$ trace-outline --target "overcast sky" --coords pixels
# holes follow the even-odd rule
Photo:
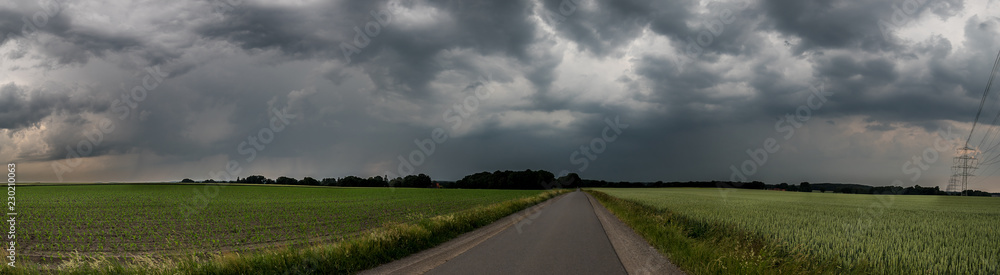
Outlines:
[[[16,0],[0,4],[0,161],[18,163],[20,181],[164,181],[215,178],[228,168],[234,176],[344,177],[424,173],[448,181],[479,171],[539,169],[579,173],[584,178],[637,181],[758,180],[770,183],[827,182],[946,186],[956,148],[965,142],[1000,45],[1000,0],[823,1],[801,0],[749,1],[538,0],[263,1],[237,0],[123,1],[52,1]],[[992,129],[988,123],[1000,110],[1000,99],[991,96],[987,101],[978,131]],[[998,180],[981,174],[970,188],[1000,192]],[[998,170],[985,165],[978,171],[987,174]]]

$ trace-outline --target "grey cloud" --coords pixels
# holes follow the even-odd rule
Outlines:
[[[898,128],[894,126],[890,123],[877,121],[871,118],[866,118],[864,121],[870,124],[864,127],[867,128],[865,129],[876,131],[889,131],[897,129]]]
[[[275,48],[298,58],[309,58],[325,52],[328,56],[334,52],[333,41],[321,38],[318,33],[321,29],[338,26],[333,22],[316,19],[312,11],[321,10],[328,10],[333,7],[313,7],[307,10],[296,10],[288,8],[263,6],[247,3],[239,9],[224,14],[224,20],[220,22],[210,22],[198,27],[194,31],[202,36],[221,39],[235,43],[245,49],[264,49]]]
[[[878,20],[891,20],[894,1],[785,1],[739,2],[567,0],[467,1],[414,0],[410,1],[323,1],[298,5],[247,1],[235,9],[220,9],[200,1],[175,3],[175,16],[124,18],[120,25],[137,25],[141,29],[88,27],[86,4],[53,17],[36,34],[11,46],[11,35],[3,39],[5,66],[18,83],[0,86],[0,128],[25,132],[46,125],[37,142],[53,149],[41,159],[25,156],[23,160],[40,161],[65,158],[64,148],[78,143],[99,117],[114,117],[109,105],[120,96],[121,88],[143,84],[133,74],[152,64],[170,74],[126,119],[116,120],[116,128],[90,156],[138,155],[140,167],[160,157],[166,162],[193,163],[215,158],[246,159],[236,147],[269,123],[269,107],[285,108],[302,115],[245,169],[297,176],[366,175],[396,164],[396,157],[414,151],[414,139],[425,138],[432,128],[447,124],[441,114],[477,86],[476,78],[489,76],[500,89],[492,101],[485,100],[471,119],[416,170],[448,179],[487,169],[576,169],[568,155],[601,133],[604,117],[620,116],[633,126],[584,172],[584,177],[615,180],[687,180],[728,179],[723,173],[763,139],[775,136],[774,120],[796,110],[810,97],[809,85],[818,85],[835,94],[814,115],[809,131],[817,132],[791,141],[774,163],[801,170],[837,161],[814,160],[828,143],[845,143],[822,135],[852,127],[873,133],[893,133],[913,127],[933,131],[971,120],[1000,38],[1000,21],[989,13],[970,17],[967,3],[958,1],[925,7],[915,17],[932,21],[964,15],[963,42],[951,41],[951,32],[915,41],[884,37]],[[355,26],[361,29],[391,4],[403,11],[347,61],[340,45],[356,40]],[[0,32],[15,33],[21,28],[21,17],[39,10],[31,0],[0,8]],[[544,123],[510,121],[506,113],[572,114],[572,122],[553,127]],[[612,76],[612,82],[582,88],[559,77],[568,74]],[[887,163],[889,156],[857,149],[842,158]],[[617,60],[627,64],[629,72],[577,66]],[[769,169],[760,179],[786,180],[810,175]],[[695,56],[686,52],[692,40],[708,33],[711,39]],[[152,2],[137,9],[139,13],[156,13],[167,6]],[[847,143],[871,147],[866,136],[852,136]],[[567,3],[580,3],[573,12],[553,18]],[[854,178],[894,177],[867,172]],[[438,12],[432,17],[417,13],[424,10]],[[408,25],[403,17],[422,18]],[[731,13],[731,22],[715,23]],[[648,43],[633,43],[645,35]]]
[[[593,9],[586,6],[591,1],[580,1],[546,0],[542,2],[542,11],[537,15],[558,31],[561,35],[578,43],[580,50],[590,52],[598,56],[605,56],[636,38],[647,25],[651,24],[655,30],[670,33],[686,27],[684,20],[687,16],[686,11],[692,3],[685,1],[651,2],[645,1],[615,1],[595,0]],[[654,14],[655,9],[663,12]]]
[[[767,0],[761,3],[766,11],[774,28],[788,35],[801,38],[803,42],[797,45],[795,51],[799,53],[806,51],[827,48],[855,48],[867,51],[890,51],[899,49],[900,45],[884,39],[883,35],[878,26],[879,20],[889,20],[893,12],[892,1],[840,1],[834,2],[824,1]]]
[[[97,105],[95,98],[71,96],[68,91],[34,90],[11,83],[0,86],[0,129],[7,129],[16,130],[27,127],[37,126],[45,118],[55,114],[75,115],[84,112],[101,112],[107,109]]]
[[[50,14],[45,10],[40,8],[20,10],[0,10],[0,14],[4,15],[0,21],[0,32],[8,33],[6,39],[22,39],[31,41],[30,45],[37,47],[42,52],[53,58],[54,64],[46,66],[54,66],[72,64],[86,64],[91,56],[102,57],[105,53],[114,52],[119,52],[129,48],[136,48],[144,46],[140,39],[130,34],[108,32],[104,30],[81,27],[72,23],[73,19],[62,10],[66,3],[49,7],[56,14]],[[42,34],[48,34],[54,36],[54,40],[38,36]]]
[[[400,23],[389,22],[360,52],[351,56],[351,66],[361,66],[380,90],[420,96],[426,95],[427,85],[443,68],[439,65],[438,54],[450,49],[471,49],[481,54],[507,56],[526,62],[529,57],[525,48],[533,42],[536,25],[526,17],[532,5],[530,1],[488,1],[456,3],[445,1],[409,2],[410,5],[430,5],[445,11],[453,18],[455,22],[440,22],[424,28],[401,31],[397,29]],[[371,14],[388,11],[388,3],[372,1],[348,1],[335,4],[324,4],[297,10],[259,6],[249,4],[235,12],[227,13],[223,22],[207,24],[198,28],[197,33],[206,37],[222,39],[236,43],[245,49],[277,49],[290,58],[306,59],[315,57],[345,61],[340,43],[353,43],[357,35],[355,28],[362,29],[369,22],[378,22]]]

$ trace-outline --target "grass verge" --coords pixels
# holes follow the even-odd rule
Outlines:
[[[20,264],[18,268],[0,267],[0,274],[40,274],[55,273],[78,274],[351,274],[402,258],[406,256],[438,245],[465,233],[494,222],[500,219],[564,193],[569,190],[551,190],[535,196],[512,200],[450,214],[424,219],[414,223],[399,224],[380,228],[340,242],[303,248],[283,248],[246,255],[234,254],[215,255],[208,258],[194,256],[178,259],[148,260],[143,263],[127,265],[104,259],[80,257],[53,268],[34,264]]]
[[[586,190],[611,212],[634,230],[681,269],[691,274],[864,274],[872,270],[864,266],[843,267],[838,265],[833,261],[810,256],[799,247],[792,247],[776,244],[759,235],[741,230],[729,225],[708,223],[665,209],[660,209],[637,202],[618,198],[595,190]]]

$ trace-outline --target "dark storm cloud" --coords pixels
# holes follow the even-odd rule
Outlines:
[[[86,97],[82,98],[71,96],[72,91],[33,90],[10,83],[0,86],[0,129],[17,129],[36,126],[44,119],[53,115],[76,115],[82,112],[101,112],[107,109],[96,105],[96,100]],[[75,121],[78,125],[84,122]]]
[[[795,48],[796,53],[827,48],[853,48],[866,51],[900,51],[904,46],[900,45],[894,34],[897,28],[902,27],[930,11],[943,18],[950,17],[965,6],[963,0],[949,1],[939,0],[915,1],[834,1],[812,0],[803,1],[787,0],[766,0],[761,3],[774,28],[787,35],[802,39],[802,43],[797,44]]]
[[[646,29],[670,39],[676,48],[683,50],[689,58],[717,58],[716,54],[732,54],[736,55],[753,54],[765,46],[760,43],[761,37],[755,31],[761,23],[759,8],[748,1],[726,2],[709,2],[704,13],[700,12],[697,1],[596,1],[590,6],[588,1],[548,0],[543,2],[544,11],[539,15],[562,36],[577,43],[580,50],[600,56],[606,56],[614,53],[637,38]]]
[[[198,27],[195,31],[202,36],[221,39],[234,43],[247,50],[275,48],[288,55],[298,58],[311,58],[317,55],[333,55],[337,50],[333,47],[334,41],[320,37],[320,30],[334,27],[349,21],[341,18],[341,14],[329,14],[330,17],[322,17],[312,12],[324,10],[328,11],[334,8],[321,6],[308,9],[294,9],[286,7],[277,7],[261,6],[248,3],[238,9],[224,14],[224,19],[220,22],[210,22]],[[348,12],[342,15],[350,15]]]
[[[12,34],[20,33],[20,25],[17,19],[22,15],[18,12],[11,10],[4,9],[0,9],[0,30],[0,45],[2,45],[8,41],[8,40],[13,39]]]
[[[763,2],[763,6],[771,19],[774,28],[789,35],[802,38],[802,43],[796,45],[796,52],[800,53],[817,47],[822,48],[839,48],[852,47],[870,51],[889,50],[896,46],[885,40],[877,27],[877,20],[887,18],[892,12],[891,1],[797,1],[774,0]]]
[[[963,112],[982,90],[983,78],[991,60],[981,58],[992,54],[973,47],[970,52],[955,53],[947,39],[938,36],[903,47],[897,52],[886,54],[862,54],[870,43],[882,43],[880,33],[849,33],[837,42],[825,40],[789,46],[799,53],[805,44],[843,50],[805,57],[812,63],[813,76],[804,83],[822,83],[826,90],[837,95],[822,108],[825,114],[837,116],[865,115],[892,121],[912,122],[943,119],[966,121],[970,119],[968,112]],[[726,71],[713,68],[720,60],[702,59],[692,63],[648,56],[638,61],[638,74],[651,81],[655,87],[653,96],[647,99],[665,104],[672,115],[682,121],[698,121],[704,118],[714,122],[737,121],[763,116],[779,117],[802,104],[809,94],[801,79],[789,79],[782,72],[788,69],[773,64],[773,57],[761,56],[747,61],[752,68],[753,77],[741,79],[720,78]],[[967,44],[985,44],[996,38],[998,30],[995,18],[983,20],[973,17],[966,25]],[[735,95],[719,93],[718,86],[728,82],[746,82],[756,89],[750,94]],[[812,4],[802,2],[785,8],[782,14],[814,9],[827,13],[844,12],[837,9],[804,8]],[[900,75],[902,62],[913,62],[928,69],[919,74]],[[851,20],[838,20],[830,28],[847,28],[868,29],[873,27],[845,25]],[[956,98],[952,91],[957,88],[966,91],[967,98]],[[826,19],[821,16],[817,20],[835,20],[836,16]],[[839,7],[853,4],[827,4]],[[720,107],[707,110],[706,105]],[[805,28],[809,23],[795,26]],[[979,70],[982,74],[969,74]]]
[[[278,49],[291,59],[308,59],[315,58],[340,61],[362,67],[381,90],[421,96],[427,93],[427,84],[441,71],[452,69],[441,66],[438,54],[448,50],[469,49],[478,54],[508,56],[529,64],[530,55],[526,49],[533,42],[536,25],[528,17],[531,13],[532,1],[430,1],[417,3],[441,10],[449,16],[451,20],[434,20],[430,25],[410,28],[399,23],[400,9],[415,6],[414,2],[346,1],[332,4],[318,4],[298,9],[271,7],[249,4],[233,12],[226,13],[222,22],[211,22],[197,28],[195,32],[205,37],[223,39],[247,49]],[[369,41],[358,47],[359,53],[346,54],[342,43],[354,44],[358,41]],[[364,29],[371,23],[379,23],[378,31],[371,38],[366,32],[377,28]]]
[[[134,37],[104,33],[94,30],[77,29],[53,34],[62,37],[59,41],[54,43],[50,43],[43,42],[40,46],[51,56],[56,56],[59,64],[70,64],[74,63],[81,64],[87,63],[88,59],[92,56],[101,57],[108,52],[119,52],[131,47],[138,47],[143,45]]]
[[[919,42],[896,54],[871,56],[842,53],[814,58],[815,77],[826,79],[830,89],[839,95],[828,111],[843,115],[870,115],[882,120],[914,122],[943,119],[969,122],[972,118],[968,110],[982,94],[993,59],[987,57],[996,54],[995,43],[1000,32],[1000,24],[997,18],[983,20],[973,17],[966,24],[966,44],[974,47],[966,47],[965,52],[953,52],[951,42],[939,36],[932,37],[925,41]],[[922,68],[921,73],[901,75],[898,63],[911,62]],[[993,48],[972,46],[993,42]],[[956,95],[955,90],[964,92]],[[984,28],[979,26],[993,26]]]
[[[407,93],[415,93],[418,97],[427,93],[427,85],[437,74],[450,68],[442,67],[437,55],[448,50],[467,49],[485,56],[496,56],[509,57],[525,63],[532,63],[531,56],[526,48],[533,42],[537,25],[528,17],[531,13],[532,1],[464,1],[459,6],[453,1],[434,1],[429,4],[445,11],[453,19],[446,21],[436,21],[431,25],[404,31],[393,31],[391,26],[386,33],[378,36],[364,52],[380,53],[378,57],[359,61],[379,88],[386,90]]]
[[[68,17],[62,14],[62,7],[57,1],[38,1],[18,0],[12,1],[7,6],[0,8],[0,41],[0,45],[8,41],[19,37],[28,36],[37,31],[47,31],[62,32],[69,28]]]
[[[130,48],[139,48],[144,46],[138,37],[128,34],[114,33],[99,29],[85,27],[73,24],[72,18],[63,11],[65,3],[61,4],[57,1],[42,1],[39,6],[23,5],[21,10],[0,9],[0,33],[6,34],[6,37],[0,37],[0,45],[11,39],[22,38],[35,43],[31,44],[50,57],[54,63],[43,65],[48,67],[60,65],[75,64],[86,64],[91,56],[102,57],[106,53],[120,52]],[[55,39],[48,39],[40,35],[53,35]]]
[[[575,0],[458,1],[416,0],[411,1],[319,1],[294,4],[246,1],[231,9],[200,1],[134,5],[135,16],[101,16],[88,5],[68,2],[41,27],[21,36],[22,18],[45,10],[32,0],[0,7],[0,44],[12,79],[0,79],[0,128],[26,132],[43,123],[47,130],[37,138],[51,152],[30,155],[32,160],[65,158],[64,147],[77,145],[98,118],[114,118],[113,101],[139,84],[147,66],[158,66],[169,76],[108,134],[89,156],[154,155],[178,163],[197,163],[212,158],[246,159],[237,148],[269,123],[271,107],[292,109],[300,117],[260,153],[261,164],[247,165],[248,172],[270,169],[293,176],[369,175],[391,167],[434,127],[451,125],[441,115],[473,91],[479,77],[488,77],[499,89],[493,97],[481,100],[478,106],[417,171],[452,179],[481,170],[512,169],[577,170],[569,155],[601,134],[605,118],[619,117],[632,126],[583,174],[587,177],[621,180],[724,179],[728,164],[741,162],[746,149],[775,134],[774,120],[794,111],[808,100],[812,84],[834,94],[816,113],[815,131],[853,127],[873,133],[892,133],[917,126],[931,132],[956,122],[969,122],[1000,38],[997,16],[967,9],[965,1],[929,1],[907,16],[908,23],[883,29],[879,22],[890,22],[902,1],[731,1]],[[952,19],[966,15],[963,28],[910,41],[916,21]],[[829,141],[814,137],[789,146],[786,162],[802,165]],[[272,159],[296,163],[284,168],[265,167]],[[47,88],[48,81],[86,89]],[[204,178],[202,170],[189,177]],[[42,76],[25,76],[25,70]]]
[[[637,74],[652,82],[653,95],[643,100],[651,102],[657,102],[666,106],[667,117],[658,118],[657,124],[665,126],[662,131],[679,130],[686,131],[720,123],[731,123],[747,119],[748,112],[755,112],[754,108],[755,95],[725,95],[717,93],[714,87],[726,81],[717,71],[713,71],[701,63],[684,63],[674,60],[647,56],[640,60]],[[706,106],[715,106],[719,108],[706,108]]]

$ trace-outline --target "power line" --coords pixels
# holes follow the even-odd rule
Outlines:
[[[986,148],[982,151],[968,147],[974,133],[988,96],[997,72],[998,66],[1000,66],[1000,52],[999,50],[983,94],[978,109],[968,136],[963,147],[958,151],[958,155],[954,157],[953,173],[949,181],[948,190],[952,191],[960,185],[962,195],[966,195],[969,177],[974,176],[973,171],[979,168],[990,167],[1000,161],[1000,154],[994,155],[994,151],[1000,143],[994,144],[997,134],[996,128],[998,120],[1000,120],[1000,110],[990,124],[990,128],[984,133],[982,138],[976,148]],[[996,173],[998,169],[994,169],[989,175]],[[986,160],[984,165],[983,159]],[[989,138],[990,142],[986,142]],[[985,147],[992,144],[992,146]]]
[[[998,65],[1000,65],[1000,52],[999,50],[993,66],[990,78],[984,91],[972,126],[970,130],[970,133],[965,143],[966,148],[968,145],[970,139],[971,141],[972,134],[973,134],[987,97],[989,91],[996,73]]]

